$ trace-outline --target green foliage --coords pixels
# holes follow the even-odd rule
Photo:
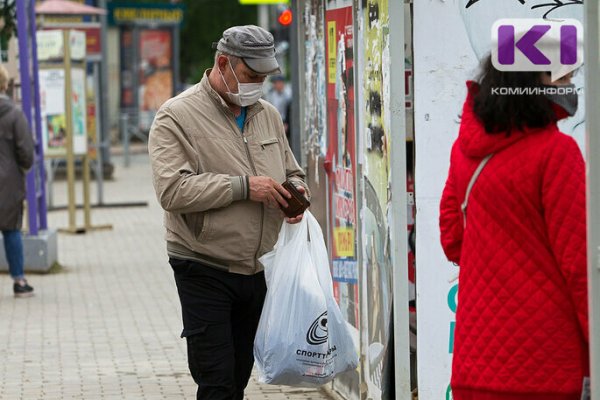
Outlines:
[[[241,6],[237,0],[183,0],[186,8],[183,27],[181,33],[181,46],[180,50],[181,70],[181,82],[195,83],[200,80],[204,71],[208,68],[212,67],[214,59],[214,50],[212,50],[212,43],[219,40],[224,30],[231,26],[257,23],[257,6]]]
[[[5,51],[8,47],[8,42],[12,35],[16,33],[16,4],[14,0],[0,0],[0,16],[4,21],[4,27],[0,31],[0,48]]]

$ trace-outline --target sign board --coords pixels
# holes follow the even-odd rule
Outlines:
[[[58,60],[62,59],[64,53],[63,32],[58,30],[56,31],[39,31],[36,33],[37,47],[38,59],[40,62],[54,60]]]
[[[49,61],[62,61],[64,54],[64,45],[63,30],[45,30],[36,32],[38,55],[38,59],[40,62]],[[71,53],[71,59],[79,61],[84,60],[86,55],[86,33],[78,30],[71,30],[69,33],[69,37]]]
[[[130,25],[134,24],[167,25],[178,25],[182,23],[184,18],[184,6],[176,4],[157,4],[135,3],[128,3],[110,2],[107,4],[108,12],[108,23],[111,25]]]
[[[85,48],[86,57],[101,57],[101,31],[99,26],[87,27],[82,27],[83,23],[77,26],[66,24],[54,25],[50,25],[47,24],[42,28],[46,31],[52,31],[68,29],[74,29],[85,33],[86,49]]]
[[[71,59],[79,61],[85,59],[86,53],[86,33],[82,31],[74,30],[70,30],[69,34]]]

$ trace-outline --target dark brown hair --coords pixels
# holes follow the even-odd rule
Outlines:
[[[550,102],[543,94],[533,93],[527,93],[511,94],[510,89],[517,90],[524,88],[537,88],[542,87],[542,72],[506,72],[497,70],[492,64],[491,55],[482,63],[482,70],[477,79],[480,88],[474,97],[474,112],[481,121],[488,133],[507,133],[527,127],[532,128],[537,128],[546,126],[556,118]],[[494,88],[502,89],[507,88],[509,93],[494,93]]]

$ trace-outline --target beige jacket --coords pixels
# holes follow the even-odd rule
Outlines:
[[[194,260],[235,273],[250,275],[262,271],[262,265],[256,260],[274,247],[283,219],[279,210],[270,209],[247,199],[246,176],[269,176],[281,183],[289,178],[304,186],[304,173],[297,163],[287,143],[281,118],[274,106],[262,100],[248,108],[243,134],[239,130],[234,115],[223,100],[211,87],[208,80],[208,71],[200,83],[166,102],[157,113],[149,134],[149,145],[154,187],[159,201],[165,212],[167,250],[170,257]]]

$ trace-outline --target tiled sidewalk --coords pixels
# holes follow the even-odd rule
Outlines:
[[[126,170],[119,159],[115,158],[115,181],[105,182],[104,204],[148,201],[148,207],[94,208],[92,215],[92,224],[113,224],[113,230],[92,231],[81,235],[59,234],[59,261],[65,268],[57,273],[27,276],[36,291],[35,298],[13,299],[10,278],[6,273],[0,276],[0,399],[45,399],[195,399],[195,386],[186,367],[185,341],[179,338],[181,326],[180,308],[171,270],[168,265],[163,239],[162,214],[153,194],[147,155],[132,156],[132,165]],[[326,395],[314,390],[261,385],[253,378],[247,390],[247,399],[328,399]],[[67,227],[67,211],[49,212],[49,225],[54,228]],[[54,183],[54,205],[66,204],[66,186],[64,182]],[[96,202],[95,183],[92,183],[92,202]],[[80,198],[81,187],[78,183],[77,191]],[[83,221],[83,215],[78,214],[79,221]]]

